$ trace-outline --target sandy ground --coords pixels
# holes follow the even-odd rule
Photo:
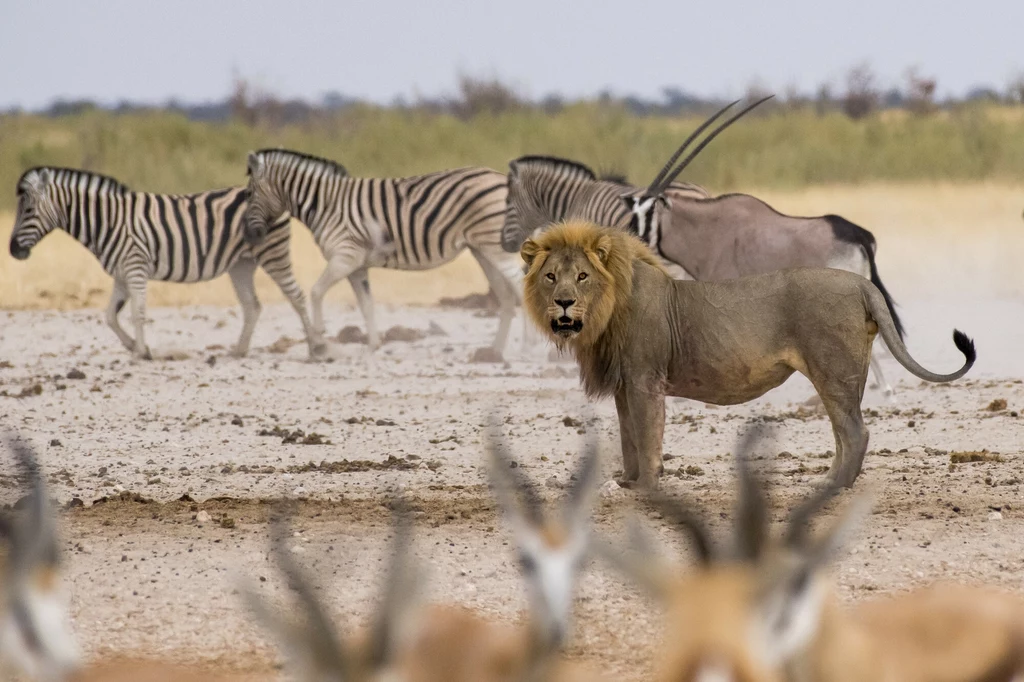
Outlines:
[[[267,304],[247,360],[227,356],[242,321],[226,280],[199,286],[165,285],[151,288],[152,307],[147,340],[162,361],[133,363],[101,319],[110,283],[81,248],[56,234],[23,264],[2,256],[0,325],[0,425],[21,430],[42,451],[54,494],[61,503],[83,500],[63,516],[75,623],[87,653],[97,657],[144,655],[244,672],[253,679],[272,679],[277,653],[260,629],[251,624],[234,589],[239,575],[251,576],[270,596],[283,594],[267,559],[267,500],[302,497],[293,545],[320,578],[323,598],[348,629],[367,622],[391,531],[387,498],[402,487],[418,509],[416,553],[430,569],[430,593],[438,599],[464,603],[499,621],[517,621],[525,604],[507,530],[496,517],[484,484],[481,428],[491,407],[501,409],[520,464],[550,498],[560,495],[575,463],[581,436],[563,420],[584,418],[585,408],[574,365],[548,361],[546,349],[509,353],[505,364],[472,364],[472,352],[490,342],[497,320],[478,311],[419,306],[442,297],[484,291],[484,279],[468,257],[440,271],[416,274],[373,272],[381,326],[427,330],[433,322],[447,334],[391,343],[372,355],[360,344],[337,344],[330,364],[307,363],[305,346],[280,341],[300,336],[298,320],[263,277],[260,295]],[[763,196],[790,213],[838,212],[876,232],[881,275],[901,306],[911,352],[928,368],[948,372],[962,362],[949,337],[954,326],[975,337],[980,358],[968,378],[950,385],[924,385],[883,355],[884,370],[899,392],[895,405],[873,390],[865,398],[872,443],[861,484],[876,489],[878,507],[835,568],[839,591],[852,601],[944,579],[1024,589],[1024,354],[1024,278],[1019,269],[1024,240],[1020,219],[1021,187],[943,186],[831,188]],[[827,418],[806,403],[813,393],[808,381],[795,377],[768,396],[742,407],[720,408],[671,399],[665,442],[667,491],[685,492],[702,505],[718,532],[727,531],[733,497],[731,449],[742,425],[755,417],[778,423],[778,439],[758,452],[772,482],[777,522],[820,480],[834,446]],[[660,625],[658,608],[603,565],[593,564],[582,580],[570,656],[590,661],[620,680],[648,680]],[[615,407],[606,400],[595,406],[606,480],[620,467]],[[634,507],[632,492],[618,491],[602,499],[595,517],[600,532],[620,538],[623,516]],[[347,286],[338,286],[329,299],[329,326],[362,325]],[[322,261],[299,232],[295,268],[306,286],[318,275]],[[667,523],[644,512],[646,525],[684,562],[688,549]],[[319,434],[332,444],[294,445],[259,432],[275,428]],[[14,502],[20,491],[7,466],[0,466],[0,502]],[[951,465],[952,454],[981,451],[987,461]],[[511,348],[519,349],[517,321]]]
[[[275,652],[242,610],[234,586],[238,574],[269,579],[260,588],[279,595],[279,581],[267,562],[266,499],[284,496],[306,498],[296,522],[301,557],[321,578],[324,599],[347,627],[366,622],[390,530],[387,495],[401,486],[418,508],[416,552],[430,568],[432,595],[474,606],[495,619],[516,620],[524,604],[506,530],[496,518],[484,484],[480,430],[490,407],[499,405],[525,471],[553,498],[567,481],[579,449],[579,431],[562,420],[585,416],[574,365],[547,361],[545,350],[512,353],[505,364],[470,364],[472,351],[488,343],[497,320],[474,311],[382,306],[381,324],[425,330],[432,321],[448,334],[389,344],[372,356],[361,344],[337,345],[333,363],[308,364],[303,343],[277,353],[269,349],[282,335],[296,336],[297,321],[286,305],[266,309],[249,359],[233,359],[225,353],[241,322],[236,311],[214,306],[151,310],[150,344],[157,354],[180,359],[131,362],[94,310],[2,312],[3,338],[0,348],[0,418],[41,448],[56,498],[63,504],[77,497],[87,503],[63,517],[76,626],[90,654],[155,656],[250,672],[259,680],[271,675]],[[948,334],[954,324],[976,336],[980,358],[969,379],[945,386],[923,385],[887,357],[884,366],[898,389],[898,404],[890,405],[876,390],[866,397],[872,440],[863,482],[878,489],[879,506],[836,570],[842,595],[856,600],[944,578],[1024,589],[1024,501],[1021,464],[1024,457],[1024,364],[1018,351],[1024,334],[1024,303],[1010,299],[948,300],[903,300],[912,351],[925,365],[944,372],[960,364]],[[813,392],[798,376],[761,400],[740,407],[718,408],[671,400],[665,445],[668,491],[685,491],[702,504],[721,533],[732,515],[731,447],[742,424],[757,416],[780,422],[779,440],[760,452],[771,472],[777,520],[820,479],[833,443],[826,417],[802,406]],[[646,679],[659,628],[658,609],[604,566],[592,565],[582,581],[572,653],[630,680]],[[619,465],[614,406],[607,400],[596,407],[604,459],[602,479],[611,479]],[[620,490],[602,501],[596,517],[600,531],[616,536],[633,494]],[[258,432],[276,427],[320,433],[331,445],[294,445]],[[950,466],[951,451],[999,452],[997,461]],[[679,537],[659,519],[646,521],[680,557],[687,552]],[[329,310],[332,328],[361,323],[356,312],[337,303]],[[94,501],[128,491],[154,501]],[[18,494],[11,476],[2,477],[7,502]],[[211,514],[207,524],[195,521],[199,510]],[[998,399],[1006,409],[987,410]],[[85,378],[66,378],[74,368]]]

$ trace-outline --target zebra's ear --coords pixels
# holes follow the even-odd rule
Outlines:
[[[248,156],[247,167],[247,174],[251,177],[259,177],[262,173],[265,166],[261,155],[255,152],[250,152]]]
[[[51,180],[51,174],[49,170],[45,168],[39,168],[27,174],[25,178],[26,185],[31,192],[35,194],[43,194],[47,186]]]

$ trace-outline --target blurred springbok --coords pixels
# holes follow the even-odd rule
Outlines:
[[[590,509],[593,501],[597,471],[597,449],[593,441],[588,445],[571,491],[559,515],[546,517],[541,513],[537,493],[514,468],[500,434],[491,440],[492,479],[498,499],[516,534],[521,566],[530,589],[531,607],[528,625],[518,628],[491,623],[465,607],[421,604],[418,572],[411,559],[411,523],[399,502],[390,568],[376,614],[369,628],[357,635],[342,640],[304,573],[285,546],[286,527],[278,520],[273,533],[273,556],[296,596],[303,618],[288,622],[249,586],[242,590],[250,609],[274,634],[295,667],[299,681],[387,682],[571,682],[597,679],[593,675],[560,659],[560,650],[568,631],[575,582],[588,548]],[[530,498],[525,508],[515,503],[517,491]]]
[[[21,511],[12,513],[0,521],[0,531],[7,549],[0,562],[3,580],[0,608],[0,665],[4,670],[18,674],[32,680],[54,681],[66,679],[81,667],[80,653],[69,624],[69,602],[62,578],[60,545],[53,512],[36,454],[29,445],[9,432],[4,438],[7,447],[15,456],[21,475],[30,481],[31,490]]]
[[[734,544],[726,553],[716,547],[700,516],[687,505],[662,498],[655,501],[667,517],[679,523],[693,541],[699,566],[688,574],[668,564],[644,541],[634,543],[633,550],[624,554],[598,543],[596,550],[660,597],[668,607],[668,623],[658,679],[667,682],[954,682],[1008,682],[1024,671],[1024,603],[1019,596],[963,586],[935,586],[903,595],[863,602],[851,608],[842,605],[826,574],[826,567],[870,506],[865,496],[856,497],[830,529],[814,539],[807,531],[809,522],[840,488],[824,488],[795,509],[780,543],[769,538],[770,515],[763,482],[750,471],[747,454],[758,437],[749,430],[739,446],[737,461],[739,490]]]

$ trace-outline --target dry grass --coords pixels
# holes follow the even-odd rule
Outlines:
[[[917,184],[820,187],[805,190],[753,192],[786,213],[810,215],[836,212],[873,231],[879,242],[879,266],[886,284],[895,292],[946,295],[983,293],[997,297],[1024,296],[1024,278],[1019,271],[1020,254],[1024,252],[1024,224],[1020,213],[1024,205],[1024,185],[976,184]],[[12,260],[4,248],[0,273],[0,295],[5,309],[104,307],[110,290],[110,280],[90,254],[63,233],[48,236],[26,263]],[[487,291],[486,280],[468,253],[446,266],[433,271],[409,273],[374,269],[370,277],[376,300],[392,304],[431,305],[444,296],[456,296]],[[148,292],[151,306],[175,306],[195,304],[237,305],[227,277],[212,282],[192,285],[152,283]],[[294,266],[300,283],[308,291],[325,264],[307,231],[297,224],[293,230]],[[261,273],[256,280],[261,300],[267,303],[284,301],[273,282]],[[352,304],[354,300],[348,283],[340,283],[331,293],[328,299]],[[13,222],[13,214],[0,214],[0,239],[6,244]]]

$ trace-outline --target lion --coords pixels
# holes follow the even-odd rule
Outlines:
[[[614,396],[619,420],[625,485],[654,488],[661,473],[666,396],[683,397],[717,405],[743,404],[784,383],[796,371],[810,379],[831,421],[837,445],[828,476],[834,484],[851,487],[861,470],[869,438],[860,410],[874,337],[879,332],[895,358],[916,377],[933,382],[948,382],[962,377],[976,362],[974,342],[958,329],[953,332],[953,341],[966,360],[954,374],[931,373],[911,357],[896,330],[882,293],[867,279],[846,271],[822,268],[796,268],[736,279],[717,281],[672,280],[646,245],[625,231],[570,220],[524,242],[520,252],[526,264],[525,305],[531,320],[549,335],[559,350],[570,350],[579,365],[582,385],[589,398]]]

